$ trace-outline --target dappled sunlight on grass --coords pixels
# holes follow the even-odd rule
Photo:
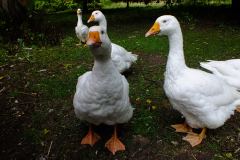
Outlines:
[[[164,2],[160,2],[158,3],[154,2],[152,3],[148,3],[148,5],[147,5],[142,2],[143,3],[139,2],[140,3],[134,2],[130,2],[130,7],[138,8],[145,7],[149,7],[158,8],[164,6]],[[111,9],[122,8],[126,8],[127,4],[126,2],[113,2],[109,3],[105,2],[107,3],[103,3],[103,9]]]

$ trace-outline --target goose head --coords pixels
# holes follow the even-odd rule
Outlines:
[[[111,55],[111,42],[108,36],[106,31],[103,27],[99,26],[93,26],[89,28],[88,39],[86,43],[89,47],[91,51],[95,57],[110,57]]]
[[[81,9],[77,9],[77,15],[81,15],[82,13]]]
[[[180,27],[178,20],[173,16],[169,15],[166,15],[158,17],[153,25],[150,29],[145,35],[145,37],[147,37],[153,35],[166,35],[168,36],[176,32]]]
[[[95,11],[93,11],[90,17],[87,22],[89,23],[92,22],[98,22],[104,19],[105,17],[101,11],[97,10]]]

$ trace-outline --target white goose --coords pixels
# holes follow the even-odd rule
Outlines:
[[[240,90],[240,59],[230,59],[232,60],[220,61],[214,61],[210,60],[209,62],[202,62],[201,61],[200,66],[210,71],[214,74],[221,78],[225,81],[230,85]]]
[[[116,66],[120,73],[121,73],[127,70],[131,67],[132,63],[136,62],[138,55],[134,54],[133,54],[122,47],[114,43],[112,43],[112,47],[111,58],[112,59],[115,66]],[[104,15],[101,11],[97,10],[98,11],[93,11],[88,21],[88,23],[93,22],[98,22],[100,26],[101,26],[107,30],[107,23],[106,19]]]
[[[77,9],[77,15],[78,19],[77,26],[75,28],[75,32],[77,37],[80,41],[80,43],[76,45],[80,45],[81,43],[85,44],[87,40],[88,34],[88,30],[89,30],[87,26],[83,24],[82,19],[82,13],[81,9]]]
[[[131,106],[129,99],[129,85],[125,77],[121,75],[113,64],[111,57],[111,42],[104,28],[98,26],[94,26],[89,29],[89,35],[87,43],[94,57],[94,65],[92,71],[87,72],[78,78],[78,82],[76,88],[76,92],[73,101],[76,116],[80,119],[96,125],[103,123],[109,125],[115,125],[119,123],[125,123],[129,121],[133,114],[133,109]],[[117,137],[116,125],[112,137],[105,145],[114,155],[117,150],[125,150],[125,147],[122,143]],[[81,144],[87,144],[94,145],[99,138],[97,134],[92,132],[91,126],[90,125],[88,134],[83,138]]]
[[[200,144],[205,136],[206,128],[214,129],[222,126],[225,122],[234,112],[236,106],[240,104],[240,93],[236,91],[236,89],[230,86],[221,79],[214,75],[197,69],[189,68],[185,63],[182,34],[179,22],[177,20],[174,16],[167,15],[158,17],[151,29],[147,32],[145,36],[156,35],[164,35],[168,36],[169,42],[169,53],[166,68],[164,84],[164,89],[167,96],[174,109],[175,109],[182,113],[185,118],[185,123],[183,124],[172,125],[176,130],[176,132],[182,132],[189,133],[183,139],[189,142],[193,146]],[[191,128],[203,128],[200,134],[193,133]]]

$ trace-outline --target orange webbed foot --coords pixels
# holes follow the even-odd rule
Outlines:
[[[110,152],[112,152],[112,153],[114,156],[117,151],[124,151],[125,149],[125,145],[118,139],[117,134],[116,127],[115,125],[114,132],[114,133],[112,137],[106,142],[105,147],[107,147]]]
[[[205,139],[206,134],[205,136],[206,130],[206,128],[203,128],[201,133],[199,134],[194,133],[192,132],[193,133],[188,133],[186,137],[185,137],[182,139],[190,143],[192,147],[196,146],[200,144],[202,141],[204,137]]]
[[[100,138],[100,136],[92,131],[92,127],[90,125],[89,130],[86,136],[82,139],[81,144],[90,144],[88,145],[93,146]]]
[[[176,129],[175,132],[187,133],[192,132],[192,128],[187,125],[185,121],[183,124],[178,124],[172,125],[170,126]]]

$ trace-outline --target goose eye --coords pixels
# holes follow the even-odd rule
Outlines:
[[[101,34],[104,34],[104,31],[101,31]]]
[[[168,20],[163,20],[163,23],[166,23],[167,21]]]

